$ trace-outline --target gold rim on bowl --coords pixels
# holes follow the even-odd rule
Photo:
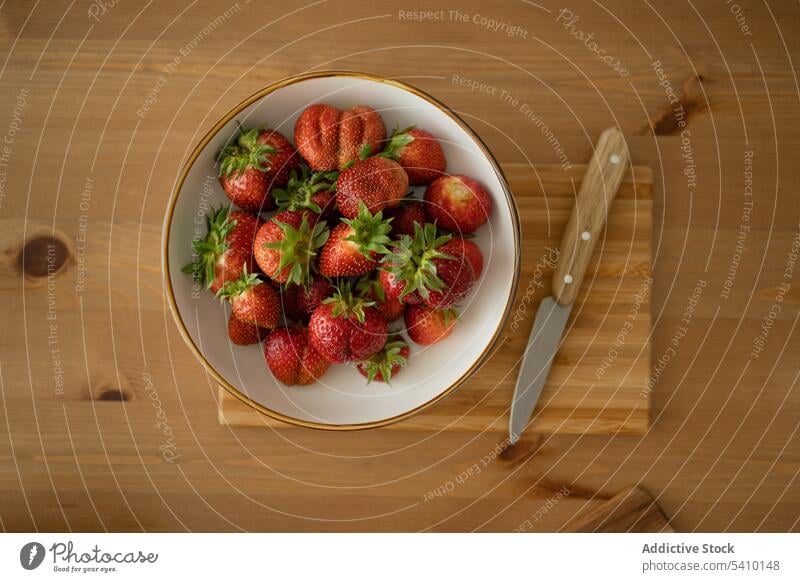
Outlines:
[[[502,331],[510,313],[518,282],[520,270],[520,226],[518,210],[500,166],[485,144],[469,125],[447,106],[429,94],[404,82],[368,73],[332,70],[307,73],[284,78],[254,93],[233,108],[206,133],[183,166],[180,176],[170,198],[163,228],[162,245],[162,265],[170,310],[177,324],[182,337],[194,355],[221,386],[240,401],[267,416],[296,426],[326,430],[361,430],[389,425],[409,418],[438,402],[450,394],[473,375],[487,360],[498,343]],[[469,134],[490,162],[499,180],[509,205],[514,233],[514,275],[510,291],[502,317],[491,339],[481,354],[465,373],[447,388],[428,401],[404,413],[381,420],[355,424],[326,424],[291,417],[270,409],[246,396],[228,382],[206,359],[197,346],[186,328],[175,301],[169,265],[169,245],[173,213],[178,197],[188,173],[199,155],[215,135],[234,117],[247,107],[271,93],[283,87],[310,79],[325,77],[353,77],[394,86],[422,98],[447,115]]]

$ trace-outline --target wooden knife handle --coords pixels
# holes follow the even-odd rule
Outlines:
[[[610,128],[603,131],[599,139],[583,180],[570,218],[561,242],[559,259],[553,280],[553,294],[558,304],[567,305],[573,303],[576,298],[597,240],[603,231],[608,211],[615,198],[628,164],[628,152],[623,136],[617,128]]]

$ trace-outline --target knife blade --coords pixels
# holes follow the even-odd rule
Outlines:
[[[551,297],[547,297],[539,304],[532,331],[524,355],[516,386],[509,427],[509,439],[512,445],[518,441],[538,400],[547,378],[549,371],[558,349],[573,304],[561,306]]]
[[[527,425],[544,387],[551,367],[560,345],[572,308],[588,266],[596,241],[605,226],[606,218],[627,169],[628,151],[622,134],[614,127],[602,132],[583,180],[561,242],[558,264],[553,276],[553,295],[542,300],[537,311],[531,333],[524,354],[513,397],[509,422],[509,441],[512,445],[518,441]]]

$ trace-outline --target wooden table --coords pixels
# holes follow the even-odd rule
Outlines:
[[[30,3],[10,0],[0,6],[2,121],[0,125],[0,396],[0,525],[4,530],[560,530],[585,517],[612,495],[634,484],[650,490],[675,530],[797,530],[800,513],[798,414],[800,268],[790,262],[800,243],[800,126],[798,81],[793,67],[800,61],[800,29],[796,3],[659,3],[574,1],[566,12],[554,2],[456,3],[420,23],[409,12],[428,7],[416,2],[353,3],[209,2]],[[584,163],[600,130],[616,123],[626,135],[634,163],[654,168],[652,426],[645,436],[531,436],[494,458],[501,435],[489,430],[448,430],[423,416],[413,429],[331,434],[288,427],[232,429],[217,424],[217,388],[183,345],[164,301],[159,254],[160,230],[167,198],[182,163],[197,140],[224,112],[263,85],[292,73],[325,68],[356,69],[406,79],[444,100],[470,122],[504,163]]]

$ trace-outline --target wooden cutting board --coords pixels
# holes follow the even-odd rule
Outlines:
[[[649,167],[635,166],[627,174],[611,210],[603,238],[599,240],[564,337],[527,433],[609,434],[618,432],[640,434],[648,429],[651,325],[650,304],[651,290],[652,172]],[[390,430],[437,429],[506,432],[509,409],[520,361],[539,301],[549,295],[555,253],[568,220],[586,166],[535,165],[509,164],[503,166],[519,209],[522,231],[522,265],[519,287],[504,335],[491,358],[471,380],[438,404],[409,419],[386,428]],[[259,413],[219,388],[219,419],[222,424],[234,426],[286,426]]]

